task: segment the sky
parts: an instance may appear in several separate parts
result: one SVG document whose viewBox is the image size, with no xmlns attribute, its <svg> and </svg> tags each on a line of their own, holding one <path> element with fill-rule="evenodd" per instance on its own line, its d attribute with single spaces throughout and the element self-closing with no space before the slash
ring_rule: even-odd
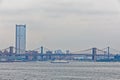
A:
<svg viewBox="0 0 120 80">
<path fill-rule="evenodd" d="M 27 28 L 27 49 L 34 49 L 43 46 L 52 50 L 59 49 L 75 51 L 80 50 L 91 48 L 93 47 L 102 48 L 109 46 L 116 49 L 120 50 L 120 0 L 0 0 L 0 49 L 2 49 L 6 48 L 10 46 L 15 46 L 15 25 L 18 24 L 26 24 Z"/>
</svg>

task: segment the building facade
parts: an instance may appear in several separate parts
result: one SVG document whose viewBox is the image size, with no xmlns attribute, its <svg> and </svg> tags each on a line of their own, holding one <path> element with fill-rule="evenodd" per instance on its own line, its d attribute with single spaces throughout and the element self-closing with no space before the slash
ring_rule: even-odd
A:
<svg viewBox="0 0 120 80">
<path fill-rule="evenodd" d="M 16 25 L 16 53 L 19 54 L 24 54 L 26 50 L 26 25 Z"/>
</svg>

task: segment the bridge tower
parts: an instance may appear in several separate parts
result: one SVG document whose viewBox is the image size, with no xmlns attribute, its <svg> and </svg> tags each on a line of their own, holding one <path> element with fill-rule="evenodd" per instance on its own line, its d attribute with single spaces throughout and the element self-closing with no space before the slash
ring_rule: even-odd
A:
<svg viewBox="0 0 120 80">
<path fill-rule="evenodd" d="M 107 48 L 108 56 L 108 61 L 110 58 L 110 47 Z"/>
<path fill-rule="evenodd" d="M 40 49 L 41 53 L 40 51 L 41 55 L 41 60 L 43 60 L 43 57 L 44 49 L 42 45 Z"/>
<path fill-rule="evenodd" d="M 43 54 L 43 49 L 44 49 L 42 45 L 40 50 L 41 52 L 41 54 Z"/>
<path fill-rule="evenodd" d="M 15 47 L 11 46 L 9 48 L 9 53 L 12 54 L 13 54 L 13 50 L 14 48 Z"/>
<path fill-rule="evenodd" d="M 96 61 L 96 60 L 97 48 L 92 48 L 92 60 L 95 61 Z"/>
</svg>

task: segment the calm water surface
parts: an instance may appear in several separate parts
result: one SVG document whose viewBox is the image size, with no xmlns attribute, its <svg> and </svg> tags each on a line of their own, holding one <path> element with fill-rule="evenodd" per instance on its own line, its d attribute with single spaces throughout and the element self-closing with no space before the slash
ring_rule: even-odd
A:
<svg viewBox="0 0 120 80">
<path fill-rule="evenodd" d="M 16 63 L 0 63 L 0 80 L 120 80 L 120 63 L 117 62 L 113 63 L 108 63 L 86 62 L 71 62 L 66 64 L 62 63 L 58 63 L 42 62 L 22 62 L 18 63 L 14 62 Z"/>
</svg>

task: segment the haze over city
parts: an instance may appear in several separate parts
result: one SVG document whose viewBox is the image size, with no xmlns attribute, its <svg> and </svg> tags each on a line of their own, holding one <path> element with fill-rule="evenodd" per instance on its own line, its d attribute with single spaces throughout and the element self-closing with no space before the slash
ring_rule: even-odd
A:
<svg viewBox="0 0 120 80">
<path fill-rule="evenodd" d="M 120 33 L 120 4 L 119 0 L 59 0 L 61 1 L 55 0 L 0 0 L 0 49 L 1 49 L 5 48 L 11 45 L 15 46 L 15 25 L 18 24 L 26 24 L 27 30 L 27 49 L 32 49 L 37 48 L 41 46 L 45 46 L 51 49 L 63 49 L 67 50 L 68 49 L 73 51 L 94 47 L 103 48 L 107 46 L 110 46 L 120 50 L 120 37 L 119 39 Z"/>
</svg>

